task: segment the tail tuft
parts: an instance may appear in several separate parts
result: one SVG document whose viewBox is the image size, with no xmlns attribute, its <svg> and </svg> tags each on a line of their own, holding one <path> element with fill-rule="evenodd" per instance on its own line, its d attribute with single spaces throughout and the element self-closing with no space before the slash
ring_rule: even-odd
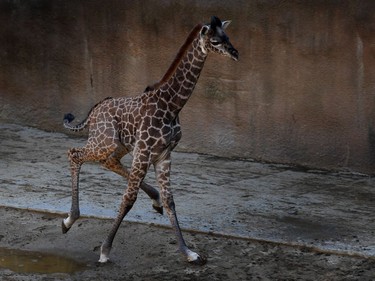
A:
<svg viewBox="0 0 375 281">
<path fill-rule="evenodd" d="M 73 114 L 69 113 L 68 113 L 64 115 L 64 123 L 68 123 L 72 122 L 75 118 L 75 116 Z"/>
</svg>

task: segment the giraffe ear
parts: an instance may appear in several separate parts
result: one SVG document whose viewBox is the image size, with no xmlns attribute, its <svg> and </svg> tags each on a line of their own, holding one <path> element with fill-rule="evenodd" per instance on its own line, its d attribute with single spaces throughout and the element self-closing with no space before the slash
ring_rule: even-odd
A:
<svg viewBox="0 0 375 281">
<path fill-rule="evenodd" d="M 210 27 L 207 25 L 205 25 L 201 28 L 200 35 L 203 36 L 207 35 L 208 32 Z"/>
<path fill-rule="evenodd" d="M 227 28 L 231 22 L 231 20 L 226 20 L 228 21 L 223 21 L 222 24 L 222 28 L 223 30 Z"/>
</svg>

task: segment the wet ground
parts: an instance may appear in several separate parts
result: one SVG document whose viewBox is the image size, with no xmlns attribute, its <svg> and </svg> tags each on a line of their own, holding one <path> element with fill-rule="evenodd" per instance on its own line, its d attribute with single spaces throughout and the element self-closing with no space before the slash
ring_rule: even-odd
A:
<svg viewBox="0 0 375 281">
<path fill-rule="evenodd" d="M 98 266 L 99 246 L 109 230 L 126 184 L 120 177 L 94 164 L 83 165 L 81 176 L 81 211 L 83 218 L 75 224 L 67 236 L 60 233 L 61 216 L 70 209 L 70 179 L 66 152 L 69 147 L 82 146 L 86 140 L 10 124 L 0 124 L 0 215 L 3 226 L 0 231 L 0 275 L 4 280 L 209 280 L 375 280 L 375 182 L 372 176 L 342 172 L 330 172 L 306 170 L 284 165 L 265 164 L 248 161 L 241 161 L 194 154 L 174 153 L 172 167 L 172 184 L 178 213 L 187 242 L 197 251 L 208 256 L 208 263 L 202 267 L 195 267 L 186 263 L 177 252 L 174 237 L 167 218 L 152 211 L 151 203 L 145 194 L 141 193 L 134 207 L 126 218 L 116 238 L 110 264 Z M 146 182 L 154 183 L 153 174 L 151 170 Z M 62 265 L 54 268 L 53 263 Z"/>
</svg>

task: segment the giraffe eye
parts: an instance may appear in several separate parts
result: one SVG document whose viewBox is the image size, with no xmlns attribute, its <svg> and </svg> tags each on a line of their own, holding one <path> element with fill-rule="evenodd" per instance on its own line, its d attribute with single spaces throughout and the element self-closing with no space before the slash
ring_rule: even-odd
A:
<svg viewBox="0 0 375 281">
<path fill-rule="evenodd" d="M 218 46 L 222 44 L 223 43 L 215 39 L 210 39 L 211 44 L 214 46 Z"/>
</svg>

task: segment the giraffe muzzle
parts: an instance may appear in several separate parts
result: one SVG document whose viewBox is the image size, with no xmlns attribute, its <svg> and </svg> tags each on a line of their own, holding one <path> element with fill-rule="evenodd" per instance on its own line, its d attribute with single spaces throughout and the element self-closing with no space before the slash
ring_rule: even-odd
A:
<svg viewBox="0 0 375 281">
<path fill-rule="evenodd" d="M 239 55 L 238 51 L 234 48 L 233 47 L 228 50 L 231 56 L 231 57 L 234 61 L 238 61 L 239 57 Z"/>
</svg>

